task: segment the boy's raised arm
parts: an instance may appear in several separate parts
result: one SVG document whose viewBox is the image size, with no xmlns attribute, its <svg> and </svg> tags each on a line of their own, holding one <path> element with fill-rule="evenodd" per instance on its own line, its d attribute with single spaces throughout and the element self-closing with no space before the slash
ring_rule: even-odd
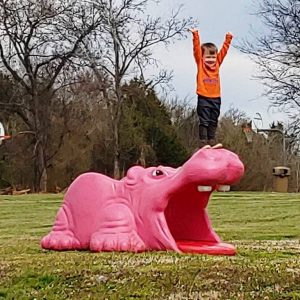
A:
<svg viewBox="0 0 300 300">
<path fill-rule="evenodd" d="M 189 30 L 193 35 L 193 51 L 195 60 L 197 64 L 199 64 L 202 56 L 200 42 L 199 34 L 197 29 L 189 29 Z"/>
<path fill-rule="evenodd" d="M 228 32 L 227 31 L 225 38 L 225 40 L 222 47 L 218 53 L 217 58 L 218 61 L 220 65 L 221 65 L 226 55 L 230 45 L 233 37 L 232 33 Z"/>
</svg>

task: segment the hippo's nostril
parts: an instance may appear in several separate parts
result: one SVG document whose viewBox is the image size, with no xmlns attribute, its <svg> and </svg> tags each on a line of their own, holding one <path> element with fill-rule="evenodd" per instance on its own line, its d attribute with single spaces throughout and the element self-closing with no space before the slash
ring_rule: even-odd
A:
<svg viewBox="0 0 300 300">
<path fill-rule="evenodd" d="M 223 147 L 224 146 L 220 143 L 219 143 L 215 145 L 211 148 L 215 149 L 219 149 Z"/>
<path fill-rule="evenodd" d="M 212 147 L 210 145 L 206 145 L 201 148 L 202 149 L 210 149 Z"/>
</svg>

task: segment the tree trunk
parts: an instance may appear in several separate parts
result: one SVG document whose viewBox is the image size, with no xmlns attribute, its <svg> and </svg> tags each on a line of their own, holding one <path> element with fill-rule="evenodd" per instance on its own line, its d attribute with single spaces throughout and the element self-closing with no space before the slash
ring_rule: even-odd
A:
<svg viewBox="0 0 300 300">
<path fill-rule="evenodd" d="M 51 98 L 53 95 L 50 94 L 49 91 L 43 93 L 34 97 L 35 109 L 35 120 L 36 142 L 35 150 L 36 176 L 35 174 L 36 180 L 36 188 L 38 192 L 47 192 L 47 164 L 46 149 L 47 145 L 48 133 L 50 126 L 50 114 L 49 110 Z"/>
<path fill-rule="evenodd" d="M 120 179 L 120 158 L 119 139 L 119 121 L 115 120 L 113 121 L 115 122 L 113 127 L 114 141 L 114 178 L 116 179 Z"/>
<path fill-rule="evenodd" d="M 120 179 L 120 126 L 122 111 L 122 98 L 121 87 L 121 83 L 117 80 L 115 84 L 116 101 L 114 118 L 113 121 L 113 125 L 114 145 L 114 178 L 116 179 Z"/>
<path fill-rule="evenodd" d="M 44 148 L 40 141 L 39 141 L 36 150 L 35 157 L 36 169 L 35 167 L 36 172 L 36 176 L 35 174 L 36 180 L 36 185 L 35 187 L 36 191 L 41 192 L 47 192 L 47 174 L 45 154 Z"/>
</svg>

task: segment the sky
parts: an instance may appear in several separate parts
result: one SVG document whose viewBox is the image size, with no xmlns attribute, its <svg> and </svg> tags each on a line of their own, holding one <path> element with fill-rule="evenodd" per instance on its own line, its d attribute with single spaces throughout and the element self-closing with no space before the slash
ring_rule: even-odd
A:
<svg viewBox="0 0 300 300">
<path fill-rule="evenodd" d="M 230 31 L 235 36 L 230 49 L 221 67 L 220 73 L 221 79 L 222 101 L 221 114 L 225 113 L 231 106 L 245 112 L 258 128 L 268 128 L 271 121 L 287 121 L 287 117 L 275 109 L 270 107 L 270 103 L 267 98 L 262 97 L 264 86 L 258 81 L 253 79 L 256 70 L 256 66 L 247 55 L 242 53 L 237 49 L 233 47 L 244 39 L 251 39 L 251 32 L 258 32 L 262 29 L 258 18 L 253 15 L 257 1 L 236 0 L 226 1 L 191 0 L 187 1 L 173 0 L 162 0 L 157 4 L 152 4 L 148 11 L 155 15 L 161 15 L 166 16 L 174 9 L 183 3 L 181 17 L 192 17 L 197 20 L 202 42 L 213 42 L 219 47 L 222 45 L 226 32 Z M 155 49 L 154 55 L 161 61 L 162 67 L 173 71 L 174 76 L 172 82 L 174 89 L 171 95 L 177 95 L 179 99 L 189 98 L 191 105 L 196 105 L 196 66 L 192 52 L 192 39 L 190 35 L 186 40 L 181 41 L 177 41 L 166 49 L 165 47 Z M 259 113 L 262 117 L 261 121 L 256 120 Z"/>
</svg>

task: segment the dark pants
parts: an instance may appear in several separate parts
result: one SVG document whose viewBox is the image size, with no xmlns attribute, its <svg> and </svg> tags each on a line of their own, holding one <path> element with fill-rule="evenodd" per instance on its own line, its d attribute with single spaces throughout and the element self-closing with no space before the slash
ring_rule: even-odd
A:
<svg viewBox="0 0 300 300">
<path fill-rule="evenodd" d="M 199 118 L 199 136 L 200 140 L 213 140 L 215 139 L 215 135 L 218 123 L 218 119 L 220 114 L 221 98 L 209 98 L 198 95 L 197 113 Z"/>
</svg>

